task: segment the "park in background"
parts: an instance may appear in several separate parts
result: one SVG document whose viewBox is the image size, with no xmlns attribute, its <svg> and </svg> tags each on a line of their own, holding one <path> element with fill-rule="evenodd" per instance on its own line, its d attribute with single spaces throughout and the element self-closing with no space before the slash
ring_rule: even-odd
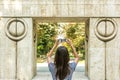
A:
<svg viewBox="0 0 120 80">
<path fill-rule="evenodd" d="M 50 49 L 51 49 L 54 44 L 55 40 L 58 36 L 59 35 L 60 27 L 63 29 L 62 33 L 64 36 L 64 38 L 69 39 L 67 38 L 71 39 L 77 51 L 77 52 L 80 56 L 80 61 L 84 61 L 85 59 L 85 23 L 83 22 L 79 23 L 39 23 L 37 26 L 37 63 L 47 62 L 46 61 L 46 55 Z M 70 46 L 67 45 L 66 42 L 63 42 L 62 45 L 66 46 L 68 49 L 70 53 L 70 57 L 72 61 L 73 58 L 72 51 L 70 47 Z"/>
</svg>

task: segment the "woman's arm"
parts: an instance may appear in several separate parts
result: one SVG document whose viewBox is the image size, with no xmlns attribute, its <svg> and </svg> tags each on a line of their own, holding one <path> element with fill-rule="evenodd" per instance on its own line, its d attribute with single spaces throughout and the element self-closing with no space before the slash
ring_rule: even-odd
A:
<svg viewBox="0 0 120 80">
<path fill-rule="evenodd" d="M 50 51 L 50 52 L 47 53 L 47 59 L 48 65 L 51 61 L 51 57 L 55 49 L 58 45 L 58 41 L 57 39 L 54 45 Z"/>
<path fill-rule="evenodd" d="M 67 40 L 68 43 L 71 47 L 73 51 L 73 53 L 71 54 L 73 54 L 75 58 L 75 62 L 78 63 L 79 59 L 79 54 L 78 56 L 77 52 L 70 39 Z"/>
</svg>

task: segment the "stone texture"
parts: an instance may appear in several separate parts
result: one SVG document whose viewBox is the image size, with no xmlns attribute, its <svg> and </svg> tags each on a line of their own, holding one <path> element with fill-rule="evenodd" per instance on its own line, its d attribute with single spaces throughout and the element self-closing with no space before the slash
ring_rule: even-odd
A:
<svg viewBox="0 0 120 80">
<path fill-rule="evenodd" d="M 37 51 L 35 50 L 34 46 L 36 46 L 34 41 L 34 35 L 33 35 L 34 30 L 33 30 L 33 27 L 32 24 L 33 22 L 32 22 L 32 18 L 21 18 L 22 19 L 24 20 L 24 23 L 26 23 L 27 24 L 27 33 L 26 35 L 25 38 L 22 39 L 22 40 L 19 40 L 19 41 L 14 41 L 14 40 L 12 40 L 12 38 L 8 38 L 10 36 L 6 34 L 6 27 L 7 27 L 7 25 L 6 24 L 11 21 L 11 19 L 14 19 L 14 18 L 3 18 L 0 20 L 0 80 L 2 79 L 2 80 L 8 80 L 8 79 L 11 79 L 14 80 L 14 79 L 19 79 L 19 80 L 31 80 L 33 76 L 36 74 L 36 61 L 35 60 L 36 55 L 35 52 Z M 23 31 L 23 25 L 20 22 L 17 22 L 17 23 L 14 22 L 10 24 L 8 26 L 11 26 L 9 28 L 7 28 L 8 32 L 12 32 L 12 34 L 9 34 L 14 36 L 19 35 L 21 33 L 22 36 L 22 32 L 21 31 Z M 20 19 L 20 18 L 15 18 L 15 20 Z M 12 30 L 14 30 L 12 31 Z M 16 31 L 18 31 L 16 32 Z M 36 37 L 35 38 L 36 38 Z"/>
<path fill-rule="evenodd" d="M 14 16 L 18 17 L 22 16 L 23 17 L 37 17 L 35 16 L 42 17 L 119 17 L 120 15 L 120 11 L 119 13 L 120 7 L 119 9 L 120 5 L 120 1 L 118 0 L 29 0 L 25 1 L 27 0 L 22 0 L 14 1 L 14 0 L 6 2 L 2 0 L 1 0 L 0 5 L 0 12 L 1 12 L 4 14 L 1 16 L 6 17 Z"/>
<path fill-rule="evenodd" d="M 26 37 L 18 42 L 17 43 L 17 53 L 16 51 L 17 55 L 17 79 L 22 80 L 31 80 L 32 78 L 35 74 L 35 69 L 33 68 L 35 68 L 33 64 L 35 64 L 35 60 L 34 45 L 33 47 L 34 42 L 32 41 L 34 41 L 33 36 L 33 32 L 32 19 L 30 18 L 22 18 L 26 21 L 23 23 L 26 23 L 28 28 L 27 32 Z M 19 25 L 18 27 L 20 27 Z"/>
<path fill-rule="evenodd" d="M 88 43 L 89 35 L 89 21 L 87 20 L 85 24 L 85 39 L 86 37 L 85 44 L 85 75 L 88 76 L 88 71 L 89 73 L 88 68 L 88 57 L 89 59 L 88 54 L 88 47 L 89 49 L 88 45 L 89 41 Z"/>
<path fill-rule="evenodd" d="M 88 75 L 90 80 L 106 80 L 104 79 L 111 80 L 120 80 L 120 50 L 120 43 L 119 45 L 120 37 L 119 39 L 120 33 L 120 29 L 119 27 L 120 23 L 120 19 L 115 17 L 120 17 L 120 1 L 118 0 L 18 0 L 18 2 L 14 0 L 10 0 L 6 2 L 4 1 L 6 0 L 0 0 L 0 80 L 4 80 L 4 79 L 8 80 L 12 79 L 13 80 L 17 78 L 17 79 L 24 80 L 31 80 L 34 75 L 35 77 L 36 71 L 36 61 L 35 63 L 36 55 L 36 44 L 35 29 L 33 26 L 33 22 L 32 18 L 34 19 L 36 23 L 39 22 L 77 22 L 89 20 L 88 24 L 86 24 L 90 27 L 85 30 L 87 30 L 86 34 L 88 35 L 88 41 L 86 41 L 86 75 Z M 100 40 L 95 34 L 95 30 L 96 24 L 99 18 L 97 17 L 113 17 L 112 19 L 114 19 L 118 26 L 118 31 L 116 36 L 110 41 L 105 42 Z M 15 41 L 7 37 L 5 30 L 6 26 L 6 24 L 11 17 L 17 17 L 14 19 L 18 19 L 22 17 L 24 19 L 28 26 L 28 30 L 27 35 L 23 39 L 19 41 Z M 15 25 L 17 24 L 11 24 L 10 30 L 11 34 L 12 34 L 16 35 L 15 31 Z M 103 27 L 99 27 L 99 29 L 100 33 L 105 34 L 105 24 L 98 25 Z M 19 31 L 23 29 L 22 28 L 20 24 L 16 25 L 19 29 L 18 33 L 22 33 Z M 107 28 L 108 33 L 111 33 L 111 31 L 114 27 L 111 27 Z M 41 78 L 43 76 L 39 75 L 40 79 Z M 24 18 L 26 17 L 31 17 L 29 18 Z M 107 26 L 111 26 L 110 24 Z M 77 77 L 79 78 L 78 74 Z"/>
<path fill-rule="evenodd" d="M 89 27 L 89 32 L 88 47 L 88 75 L 90 79 L 91 80 L 97 80 L 95 79 L 100 80 L 105 80 L 105 43 L 99 40 L 95 35 L 94 30 L 96 26 L 95 24 L 98 19 L 99 18 L 90 18 Z"/>
<path fill-rule="evenodd" d="M 106 74 L 107 78 L 106 76 L 107 80 L 120 80 L 120 53 L 119 55 L 120 52 L 120 48 L 119 50 L 120 46 L 119 42 L 120 40 L 120 36 L 119 38 L 120 34 L 119 30 L 120 32 L 120 26 L 119 28 L 120 23 L 120 19 L 114 18 L 116 19 L 114 19 L 117 24 L 118 31 L 116 37 L 112 40 L 106 43 Z"/>
<path fill-rule="evenodd" d="M 9 19 L 10 18 L 1 18 L 0 23 L 0 79 L 15 79 L 16 77 L 16 42 L 11 40 L 6 36 L 5 29 L 6 26 L 5 26 L 7 22 Z M 11 27 L 14 27 L 12 24 Z"/>
<path fill-rule="evenodd" d="M 104 41 L 100 41 L 97 37 L 97 35 L 95 35 L 95 31 L 94 31 L 96 26 L 96 22 L 97 22 L 100 20 L 96 18 L 90 18 L 90 23 L 89 27 L 90 26 L 88 45 L 89 46 L 88 49 L 88 75 L 91 80 L 119 80 L 120 78 L 119 68 L 120 66 L 120 56 L 119 51 L 120 53 L 119 47 L 120 47 L 119 43 L 118 43 L 120 39 L 119 40 L 120 32 L 119 34 L 120 28 L 118 27 L 120 20 L 118 18 L 114 18 L 106 19 L 109 20 L 107 19 L 114 21 L 113 23 L 116 24 L 118 32 L 117 32 L 116 36 L 109 41 L 105 42 Z M 114 31 L 111 23 L 108 24 L 108 21 L 105 25 L 105 23 L 100 23 L 99 27 L 98 29 L 103 32 L 100 33 L 106 34 L 102 36 L 108 35 L 108 34 L 111 33 L 111 29 L 112 30 Z M 107 37 L 109 36 L 105 36 Z M 104 32 L 105 31 L 107 32 Z"/>
</svg>

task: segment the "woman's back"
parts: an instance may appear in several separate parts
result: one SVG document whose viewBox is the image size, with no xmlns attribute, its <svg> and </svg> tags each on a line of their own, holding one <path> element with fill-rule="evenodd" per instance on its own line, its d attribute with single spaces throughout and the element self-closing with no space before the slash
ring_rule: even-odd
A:
<svg viewBox="0 0 120 80">
<path fill-rule="evenodd" d="M 69 63 L 70 70 L 70 74 L 66 76 L 67 77 L 63 80 L 72 80 L 72 75 L 75 70 L 77 64 L 74 62 L 70 62 L 72 63 Z M 56 74 L 56 69 L 54 63 L 53 64 L 52 62 L 48 64 L 49 70 L 51 72 L 53 80 L 60 80 L 55 78 L 57 77 L 55 76 Z"/>
<path fill-rule="evenodd" d="M 79 59 L 79 57 L 71 41 L 69 40 L 66 41 L 71 47 L 73 51 L 73 54 L 75 58 L 74 62 L 70 63 L 69 64 L 70 57 L 69 56 L 68 49 L 64 46 L 59 46 L 57 49 L 58 43 L 59 45 L 58 41 L 57 39 L 53 47 L 47 55 L 47 60 L 49 69 L 52 75 L 53 80 L 72 80 L 72 75 L 75 69 Z M 52 55 L 55 48 L 57 48 L 55 55 L 54 62 L 53 64 L 51 61 L 51 55 Z"/>
</svg>

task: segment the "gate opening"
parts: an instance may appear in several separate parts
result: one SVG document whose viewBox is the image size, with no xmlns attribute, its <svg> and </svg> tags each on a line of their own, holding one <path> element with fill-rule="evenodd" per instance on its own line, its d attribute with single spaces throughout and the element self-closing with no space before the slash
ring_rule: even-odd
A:
<svg viewBox="0 0 120 80">
<path fill-rule="evenodd" d="M 80 57 L 78 64 L 75 71 L 73 75 L 73 79 L 76 78 L 76 79 L 79 78 L 88 78 L 85 75 L 85 66 L 86 68 L 87 70 L 86 62 L 87 64 L 86 57 L 86 30 L 85 32 L 86 28 L 86 21 L 74 22 L 61 22 L 63 21 L 59 22 L 46 22 L 42 21 L 42 22 L 40 21 L 39 23 L 38 21 L 36 25 L 35 23 L 37 35 L 37 45 L 36 49 L 37 48 L 36 60 L 37 72 L 37 76 L 35 76 L 41 78 L 41 76 L 44 80 L 47 79 L 52 80 L 52 77 L 50 72 L 49 71 L 48 67 L 46 54 L 48 53 L 53 46 L 56 38 L 61 37 L 67 39 L 71 39 L 75 47 L 77 52 Z M 72 51 L 70 47 L 71 46 L 68 46 L 66 42 L 63 42 L 62 45 L 66 46 L 68 48 L 70 56 L 70 61 L 74 61 L 74 56 L 72 55 Z M 54 61 L 54 53 L 52 56 L 52 61 Z M 87 76 L 87 72 L 86 70 L 86 74 Z"/>
<path fill-rule="evenodd" d="M 46 55 L 50 50 L 53 46 L 55 41 L 55 39 L 60 37 L 61 38 L 67 39 L 71 39 L 71 40 L 73 43 L 79 56 L 80 56 L 80 59 L 78 64 L 84 63 L 85 57 L 85 23 L 39 23 L 37 27 L 37 63 L 46 63 Z M 72 55 L 72 51 L 69 45 L 66 44 L 66 42 L 62 42 L 61 44 L 67 47 L 69 51 L 70 55 L 70 60 L 71 60 L 75 57 Z"/>
</svg>

